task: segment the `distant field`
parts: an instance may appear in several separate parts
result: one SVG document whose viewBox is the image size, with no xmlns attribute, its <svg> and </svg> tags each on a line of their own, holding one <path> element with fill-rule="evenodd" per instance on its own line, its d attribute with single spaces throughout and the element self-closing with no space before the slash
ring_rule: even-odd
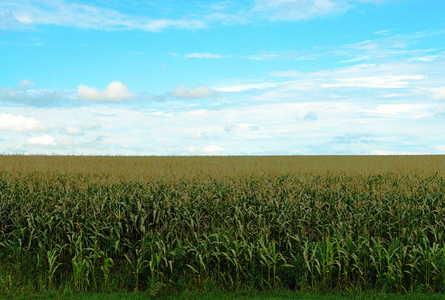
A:
<svg viewBox="0 0 445 300">
<path fill-rule="evenodd" d="M 244 288 L 248 290 L 283 289 L 324 292 L 328 291 L 445 292 L 445 156 L 370 156 L 170 157 L 85 157 L 37 156 L 0 156 L 0 296 L 12 293 L 33 293 L 41 291 L 96 292 L 143 290 L 155 295 L 167 290 L 181 290 L 211 286 L 226 289 Z"/>
<path fill-rule="evenodd" d="M 187 179 L 192 177 L 209 176 L 216 178 L 249 175 L 279 175 L 300 173 L 324 174 L 329 173 L 355 175 L 383 174 L 383 173 L 429 175 L 434 174 L 445 175 L 445 155 L 414 155 L 412 156 L 228 156 L 221 156 L 205 157 L 201 156 L 189 157 L 127 157 L 105 156 L 0 156 L 0 165 L 2 170 L 12 172 L 16 174 L 26 174 L 34 171 L 67 174 L 110 174 L 111 178 L 122 177 L 129 179 L 147 180 L 155 178 L 170 179 Z"/>
</svg>

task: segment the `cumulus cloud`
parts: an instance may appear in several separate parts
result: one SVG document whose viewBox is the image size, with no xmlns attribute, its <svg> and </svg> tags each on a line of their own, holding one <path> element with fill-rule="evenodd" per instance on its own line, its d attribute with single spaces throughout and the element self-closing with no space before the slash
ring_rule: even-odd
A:
<svg viewBox="0 0 445 300">
<path fill-rule="evenodd" d="M 78 128 L 74 127 L 69 127 L 65 128 L 65 130 L 66 134 L 71 135 L 83 135 L 84 133 L 83 131 Z"/>
<path fill-rule="evenodd" d="M 82 100 L 96 102 L 108 101 L 115 102 L 130 100 L 134 98 L 134 94 L 128 91 L 128 88 L 122 83 L 117 81 L 113 81 L 108 85 L 104 91 L 100 91 L 92 87 L 89 87 L 85 85 L 79 85 L 77 89 L 77 98 Z"/>
<path fill-rule="evenodd" d="M 217 155 L 228 151 L 224 148 L 220 146 L 216 145 L 211 145 L 206 147 L 205 146 L 202 150 L 202 154 L 203 153 L 206 155 Z"/>
<path fill-rule="evenodd" d="M 46 127 L 35 118 L 30 118 L 22 116 L 15 116 L 11 114 L 6 114 L 0 113 L 0 131 L 4 131 L 27 132 L 32 132 L 45 131 Z"/>
<path fill-rule="evenodd" d="M 215 54 L 206 52 L 207 53 L 189 53 L 184 55 L 184 57 L 189 58 L 201 58 L 214 59 L 218 59 L 223 57 L 223 56 L 219 54 Z"/>
<path fill-rule="evenodd" d="M 189 88 L 185 85 L 179 85 L 169 94 L 173 96 L 173 97 L 189 99 L 196 99 L 209 97 L 214 95 L 215 94 L 214 90 L 213 90 L 206 86 L 202 86 L 194 88 Z"/>
<path fill-rule="evenodd" d="M 57 127 L 60 133 L 68 134 L 69 135 L 74 136 L 79 135 L 83 135 L 84 133 L 80 128 L 71 126 L 66 127 L 65 124 L 57 124 Z"/>
<path fill-rule="evenodd" d="M 57 144 L 55 140 L 52 136 L 48 135 L 44 135 L 42 136 L 27 138 L 26 144 L 29 146 L 57 146 Z"/>
</svg>

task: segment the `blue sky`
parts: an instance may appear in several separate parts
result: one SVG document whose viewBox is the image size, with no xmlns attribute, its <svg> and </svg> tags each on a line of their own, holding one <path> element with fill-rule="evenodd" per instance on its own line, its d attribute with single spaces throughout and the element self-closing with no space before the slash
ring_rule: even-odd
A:
<svg viewBox="0 0 445 300">
<path fill-rule="evenodd" d="M 445 0 L 299 0 L 191 1 L 169 0 L 137 1 L 0 0 L 0 152 L 8 154 L 133 155 L 304 155 L 327 154 L 438 154 L 445 153 Z"/>
</svg>

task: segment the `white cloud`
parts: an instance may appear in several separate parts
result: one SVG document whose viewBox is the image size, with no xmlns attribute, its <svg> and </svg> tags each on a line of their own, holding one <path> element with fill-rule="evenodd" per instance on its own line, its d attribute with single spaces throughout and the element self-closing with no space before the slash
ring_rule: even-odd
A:
<svg viewBox="0 0 445 300">
<path fill-rule="evenodd" d="M 30 146 L 57 146 L 57 144 L 54 138 L 48 135 L 46 135 L 42 136 L 29 138 L 27 138 L 26 144 Z"/>
<path fill-rule="evenodd" d="M 350 58 L 340 61 L 344 63 L 362 61 L 387 61 L 391 59 L 399 62 L 402 58 L 405 58 L 407 62 L 414 62 L 418 64 L 426 62 L 430 62 L 438 59 L 438 55 L 431 54 L 439 50 L 428 48 L 424 49 L 414 48 L 423 38 L 443 34 L 443 31 L 429 31 L 427 32 L 418 32 L 410 34 L 396 34 L 372 40 L 367 40 L 351 44 L 331 47 L 327 49 L 322 49 L 325 51 L 329 51 L 331 54 L 341 56 L 347 56 Z"/>
<path fill-rule="evenodd" d="M 440 87 L 442 88 L 438 88 L 437 90 L 438 91 L 433 94 L 433 98 L 437 100 L 444 100 L 445 98 L 445 87 Z"/>
<path fill-rule="evenodd" d="M 84 147 L 88 147 L 88 143 L 84 143 L 76 141 L 72 141 L 69 137 L 61 137 L 54 141 L 56 145 L 49 145 L 52 146 L 57 146 L 57 148 L 62 149 L 78 149 Z"/>
<path fill-rule="evenodd" d="M 274 54 L 263 54 L 259 55 L 253 55 L 247 56 L 248 59 L 253 60 L 259 60 L 274 59 L 278 57 L 280 55 Z"/>
<path fill-rule="evenodd" d="M 350 7 L 346 1 L 324 0 L 307 0 L 303 1 L 299 0 L 256 0 L 252 13 L 258 15 L 262 18 L 274 21 L 292 21 L 312 18 L 345 11 Z"/>
<path fill-rule="evenodd" d="M 200 139 L 204 138 L 204 135 L 200 133 L 196 133 L 194 134 L 189 136 L 190 139 Z"/>
<path fill-rule="evenodd" d="M 433 147 L 436 148 L 434 149 L 441 151 L 441 152 L 445 152 L 445 145 L 437 145 Z"/>
<path fill-rule="evenodd" d="M 239 84 L 224 86 L 220 86 L 212 87 L 212 89 L 216 91 L 227 92 L 237 92 L 244 91 L 252 89 L 264 89 L 276 87 L 282 84 L 283 83 L 262 82 L 264 83 L 246 84 Z"/>
<path fill-rule="evenodd" d="M 368 153 L 366 154 L 369 155 L 415 155 L 420 154 L 422 153 L 408 152 L 399 152 L 395 151 L 379 150 L 375 150 Z"/>
<path fill-rule="evenodd" d="M 216 145 L 211 145 L 206 147 L 205 146 L 202 150 L 202 154 L 203 153 L 206 155 L 217 155 L 228 151 L 224 148 L 220 146 Z"/>
<path fill-rule="evenodd" d="M 192 153 L 196 152 L 196 148 L 192 146 L 182 146 L 182 148 L 186 151 L 190 153 Z"/>
<path fill-rule="evenodd" d="M 77 95 L 78 99 L 95 102 L 108 101 L 118 102 L 121 101 L 130 100 L 134 98 L 134 94 L 128 91 L 128 88 L 122 83 L 117 81 L 113 81 L 108 85 L 104 91 L 100 91 L 94 88 L 83 85 L 79 85 L 77 91 Z"/>
<path fill-rule="evenodd" d="M 286 71 L 276 71 L 271 73 L 270 75 L 274 77 L 300 77 L 303 73 L 300 72 L 295 70 L 288 70 Z"/>
<path fill-rule="evenodd" d="M 34 86 L 35 85 L 34 82 L 32 82 L 26 79 L 22 80 L 18 85 L 18 88 L 26 88 L 30 86 Z"/>
<path fill-rule="evenodd" d="M 187 29 L 192 30 L 206 27 L 206 23 L 201 20 L 171 20 L 167 19 L 149 20 L 143 20 L 143 19 L 138 22 L 134 22 L 132 28 L 131 27 L 128 29 L 139 29 L 154 32 L 158 32 L 169 27 L 183 29 Z"/>
<path fill-rule="evenodd" d="M 209 87 L 203 86 L 198 87 L 194 88 L 189 88 L 185 85 L 178 85 L 170 94 L 173 96 L 178 98 L 195 99 L 204 98 L 212 96 L 215 94 L 214 90 L 210 89 Z"/>
<path fill-rule="evenodd" d="M 215 54 L 206 52 L 207 53 L 189 53 L 184 55 L 184 57 L 189 58 L 201 58 L 214 59 L 218 59 L 223 57 L 223 56 L 219 54 Z"/>
<path fill-rule="evenodd" d="M 65 132 L 69 135 L 83 135 L 84 133 L 83 131 L 78 128 L 74 127 L 67 127 L 65 130 Z"/>
<path fill-rule="evenodd" d="M 434 118 L 445 114 L 445 109 L 442 105 L 438 105 L 436 106 L 431 106 L 428 110 L 424 112 L 414 116 L 414 118 L 420 119 L 421 118 Z"/>
<path fill-rule="evenodd" d="M 389 117 L 391 116 L 402 115 L 406 117 L 416 117 L 420 116 L 426 112 L 430 109 L 430 105 L 426 104 L 384 104 L 378 105 L 375 109 L 367 110 L 362 110 L 365 114 L 373 116 Z"/>
<path fill-rule="evenodd" d="M 385 29 L 387 30 L 382 30 L 374 32 L 376 34 L 385 36 L 390 35 L 395 31 L 391 29 Z"/>
<path fill-rule="evenodd" d="M 359 88 L 374 88 L 378 93 L 378 89 L 403 89 L 403 96 L 411 94 L 415 91 L 433 93 L 437 93 L 439 89 L 431 89 L 426 87 L 433 83 L 432 78 L 436 71 L 431 65 L 425 65 L 394 62 L 396 63 L 372 64 L 359 64 L 348 67 L 304 73 L 292 70 L 286 71 L 280 71 L 269 73 L 274 77 L 297 77 L 293 80 L 284 82 L 265 82 L 258 84 L 234 85 L 230 85 L 223 87 L 212 87 L 216 90 L 221 91 L 241 91 L 255 88 L 272 90 L 272 88 L 277 88 L 273 91 L 287 91 L 291 92 L 302 91 L 311 91 L 322 92 L 321 88 L 336 88 L 335 92 L 343 95 L 347 94 L 351 97 L 351 90 L 344 87 Z M 383 92 L 387 95 L 394 93 Z M 336 96 L 331 94 L 325 97 Z M 366 78 L 362 74 L 367 74 Z M 302 96 L 307 98 L 307 94 Z"/>
<path fill-rule="evenodd" d="M 389 76 L 358 77 L 346 78 L 339 79 L 334 81 L 334 83 L 322 84 L 322 87 L 326 88 L 337 87 L 357 87 L 380 88 L 403 88 L 409 85 L 408 81 L 413 80 L 421 80 L 425 78 L 425 76 L 421 75 Z M 337 84 L 335 81 L 339 81 Z"/>
<path fill-rule="evenodd" d="M 89 121 L 91 122 L 87 122 L 79 123 L 79 127 L 83 129 L 97 129 L 101 127 L 99 123 L 95 121 Z"/>
<path fill-rule="evenodd" d="M 4 131 L 27 132 L 33 132 L 44 131 L 47 129 L 44 125 L 34 118 L 29 118 L 22 116 L 15 116 L 11 114 L 6 114 L 0 113 L 0 131 Z"/>
<path fill-rule="evenodd" d="M 417 57 L 407 60 L 410 62 L 429 62 L 434 61 L 439 57 L 436 55 L 428 55 L 430 56 Z"/>
</svg>

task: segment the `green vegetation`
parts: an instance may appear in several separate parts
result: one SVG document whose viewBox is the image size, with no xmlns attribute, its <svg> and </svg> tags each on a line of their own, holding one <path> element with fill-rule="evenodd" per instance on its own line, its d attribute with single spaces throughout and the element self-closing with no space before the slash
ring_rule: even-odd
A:
<svg viewBox="0 0 445 300">
<path fill-rule="evenodd" d="M 314 300 L 350 300 L 354 299 L 361 300 L 441 300 L 445 299 L 445 294 L 437 294 L 425 293 L 419 294 L 413 293 L 409 294 L 373 293 L 309 293 L 287 290 L 276 290 L 258 291 L 252 292 L 215 289 L 206 291 L 192 291 L 188 290 L 180 292 L 165 292 L 155 297 L 158 299 L 170 299 L 174 300 L 178 299 L 191 300 L 189 299 L 200 300 L 250 299 L 273 300 L 283 299 Z M 125 299 L 129 300 L 150 299 L 150 294 L 140 291 L 112 293 L 92 293 L 88 292 L 70 293 L 63 293 L 59 291 L 46 291 L 48 292 L 26 294 L 28 295 L 19 294 L 15 295 L 11 294 L 1 298 L 3 299 L 26 300 L 48 299 L 73 300 L 120 300 Z"/>
<path fill-rule="evenodd" d="M 282 289 L 310 292 L 384 293 L 445 292 L 445 200 L 444 157 L 407 157 L 405 162 L 398 157 L 374 158 L 355 157 L 348 161 L 343 157 L 290 158 L 170 158 L 127 158 L 126 168 L 124 158 L 2 157 L 0 172 L 0 295 L 57 291 L 65 293 L 143 291 L 147 295 L 161 295 L 167 291 L 184 291 L 192 287 L 199 289 L 210 287 L 231 290 L 257 291 Z M 390 173 L 386 164 L 399 167 Z M 308 160 L 316 162 L 311 170 Z M 367 166 L 357 173 L 357 166 Z"/>
</svg>

